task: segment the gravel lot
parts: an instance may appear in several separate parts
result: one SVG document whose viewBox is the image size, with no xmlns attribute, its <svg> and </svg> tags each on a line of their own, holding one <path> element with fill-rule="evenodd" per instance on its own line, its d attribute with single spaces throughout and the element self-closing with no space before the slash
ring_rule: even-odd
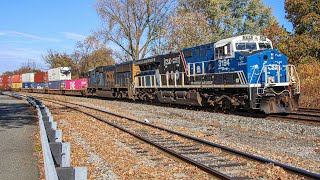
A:
<svg viewBox="0 0 320 180">
<path fill-rule="evenodd" d="M 61 97 L 61 99 L 101 108 L 107 110 L 137 118 L 141 120 L 146 120 L 151 123 L 199 137 L 230 147 L 267 158 L 311 171 L 316 173 L 320 173 L 320 126 L 310 125 L 304 123 L 269 120 L 261 118 L 254 118 L 216 113 L 157 106 L 144 104 L 110 100 L 104 100 L 76 97 Z"/>
</svg>

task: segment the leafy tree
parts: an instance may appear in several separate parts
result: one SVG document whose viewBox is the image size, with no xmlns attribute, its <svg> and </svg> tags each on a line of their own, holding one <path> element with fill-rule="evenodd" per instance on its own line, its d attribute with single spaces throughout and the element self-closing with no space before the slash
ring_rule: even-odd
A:
<svg viewBox="0 0 320 180">
<path fill-rule="evenodd" d="M 295 33 L 300 35 L 306 33 L 311 35 L 318 40 L 319 40 L 320 36 L 320 29 L 319 24 L 320 26 L 320 4 L 318 1 L 314 0 L 285 0 L 285 9 L 287 14 L 286 17 L 289 21 L 293 23 L 293 28 L 294 26 Z"/>
<path fill-rule="evenodd" d="M 242 31 L 238 31 L 238 34 L 243 34 L 247 33 L 252 34 L 261 34 L 265 28 L 266 27 L 270 25 L 276 21 L 275 18 L 272 13 L 272 8 L 270 7 L 265 7 L 265 6 L 261 0 L 251 0 L 249 1 L 248 2 L 247 7 L 245 11 L 246 12 L 243 17 L 239 17 L 245 19 L 242 27 Z M 239 18 L 238 21 L 240 20 Z"/>
<path fill-rule="evenodd" d="M 65 53 L 61 53 L 54 51 L 50 49 L 50 50 L 47 51 L 47 54 L 42 56 L 43 61 L 49 65 L 49 68 L 66 67 L 71 67 L 71 70 L 72 78 L 78 78 L 78 71 L 75 65 L 71 56 Z"/>
<path fill-rule="evenodd" d="M 299 63 L 306 63 L 316 61 L 320 62 L 320 42 L 319 44 L 320 36 L 320 3 L 316 1 L 310 0 L 299 1 L 293 0 L 285 0 L 285 9 L 287 14 L 286 17 L 289 21 L 293 23 L 294 31 L 295 34 L 291 37 L 289 41 L 292 55 L 292 61 Z"/>
<path fill-rule="evenodd" d="M 272 41 L 273 45 L 274 48 L 287 55 L 287 57 L 288 55 L 290 62 L 292 58 L 291 53 L 289 50 L 289 39 L 291 38 L 291 34 L 283 27 L 280 27 L 279 23 L 277 22 L 275 22 L 264 29 L 262 34 L 269 38 Z"/>
<path fill-rule="evenodd" d="M 165 43 L 167 51 L 178 51 L 182 49 L 187 47 L 199 45 L 204 43 L 208 43 L 210 40 L 212 35 L 210 25 L 209 27 L 208 22 L 203 13 L 199 12 L 189 12 L 182 8 L 177 11 L 177 13 L 169 19 L 167 28 L 163 31 L 165 39 L 169 40 Z"/>
<path fill-rule="evenodd" d="M 47 54 L 42 56 L 43 61 L 49 65 L 49 68 L 66 67 L 72 67 L 74 65 L 73 62 L 73 61 L 68 54 L 64 53 L 60 53 L 52 50 L 51 49 L 47 51 Z"/>
<path fill-rule="evenodd" d="M 174 0 L 97 0 L 97 12 L 103 21 L 102 30 L 98 33 L 102 39 L 113 42 L 122 49 L 125 53 L 129 55 L 129 59 L 128 60 L 144 58 L 150 50 L 151 43 L 158 38 L 159 33 L 157 32 L 163 27 L 174 4 Z"/>
<path fill-rule="evenodd" d="M 250 33 L 253 34 L 261 34 L 265 27 L 269 26 L 276 21 L 272 14 L 272 10 L 270 7 L 266 7 L 261 0 L 185 0 L 180 3 L 181 7 L 182 6 L 189 9 L 190 12 L 195 12 L 199 11 L 203 13 L 207 19 L 212 32 L 212 41 L 216 41 L 225 38 L 237 35 Z"/>
</svg>

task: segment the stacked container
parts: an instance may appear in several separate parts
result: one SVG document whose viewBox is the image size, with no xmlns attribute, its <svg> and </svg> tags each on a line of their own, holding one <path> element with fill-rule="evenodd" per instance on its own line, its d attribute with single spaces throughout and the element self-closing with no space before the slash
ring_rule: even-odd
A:
<svg viewBox="0 0 320 180">
<path fill-rule="evenodd" d="M 33 88 L 34 78 L 34 73 L 25 73 L 23 74 L 22 75 L 22 88 L 25 89 Z"/>
<path fill-rule="evenodd" d="M 11 79 L 12 83 L 11 88 L 14 89 L 21 89 L 22 87 L 22 75 L 20 74 L 15 74 L 17 75 L 13 75 Z"/>
<path fill-rule="evenodd" d="M 39 89 L 43 89 L 48 87 L 48 83 L 47 85 L 48 79 L 48 73 L 46 72 L 38 72 L 36 73 L 35 73 L 34 77 L 34 81 L 33 88 Z"/>
<path fill-rule="evenodd" d="M 48 72 L 48 81 L 58 81 L 67 80 L 71 80 L 71 68 L 69 67 L 58 67 L 60 68 L 49 69 Z"/>
<path fill-rule="evenodd" d="M 58 67 L 60 68 L 49 69 L 48 72 L 48 85 L 49 89 L 65 89 L 65 80 L 71 80 L 71 68 L 69 67 Z"/>
<path fill-rule="evenodd" d="M 0 91 L 3 90 L 4 90 L 3 83 L 3 76 L 0 76 Z"/>
<path fill-rule="evenodd" d="M 65 89 L 68 90 L 82 90 L 87 88 L 88 86 L 88 79 L 86 78 L 80 78 L 82 79 L 66 80 L 65 83 Z"/>
<path fill-rule="evenodd" d="M 65 81 L 50 81 L 52 82 L 48 82 L 48 88 L 51 89 L 64 89 L 65 87 Z"/>
<path fill-rule="evenodd" d="M 2 90 L 9 90 L 11 86 L 12 82 L 11 84 L 11 76 L 1 76 L 0 84 L 1 83 L 0 85 L 1 89 Z"/>
</svg>

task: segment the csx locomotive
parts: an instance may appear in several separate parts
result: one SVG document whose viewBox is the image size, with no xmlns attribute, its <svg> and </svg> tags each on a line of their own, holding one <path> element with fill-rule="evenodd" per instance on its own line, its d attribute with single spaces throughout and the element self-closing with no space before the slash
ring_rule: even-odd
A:
<svg viewBox="0 0 320 180">
<path fill-rule="evenodd" d="M 236 109 L 259 110 L 263 111 L 267 114 L 276 113 L 286 113 L 297 109 L 300 92 L 300 81 L 295 66 L 288 64 L 288 58 L 280 52 L 274 49 L 270 40 L 264 36 L 248 35 L 244 35 L 221 40 L 217 42 L 197 46 L 184 49 L 179 52 L 174 52 L 166 54 L 153 56 L 147 58 L 124 63 L 113 66 L 102 66 L 89 71 L 88 78 L 88 87 L 85 94 L 104 97 L 138 99 L 146 101 L 197 106 L 211 106 L 212 108 L 233 110 Z"/>
</svg>

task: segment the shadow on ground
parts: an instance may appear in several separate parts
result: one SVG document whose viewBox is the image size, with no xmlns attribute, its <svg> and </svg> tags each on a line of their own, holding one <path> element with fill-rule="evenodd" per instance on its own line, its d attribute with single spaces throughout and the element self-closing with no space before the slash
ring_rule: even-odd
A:
<svg viewBox="0 0 320 180">
<path fill-rule="evenodd" d="M 26 125 L 32 125 L 36 124 L 37 120 L 35 115 L 30 106 L 26 103 L 20 100 L 15 99 L 10 97 L 0 95 L 0 131 L 3 131 L 4 129 L 19 128 L 20 128 Z"/>
</svg>

